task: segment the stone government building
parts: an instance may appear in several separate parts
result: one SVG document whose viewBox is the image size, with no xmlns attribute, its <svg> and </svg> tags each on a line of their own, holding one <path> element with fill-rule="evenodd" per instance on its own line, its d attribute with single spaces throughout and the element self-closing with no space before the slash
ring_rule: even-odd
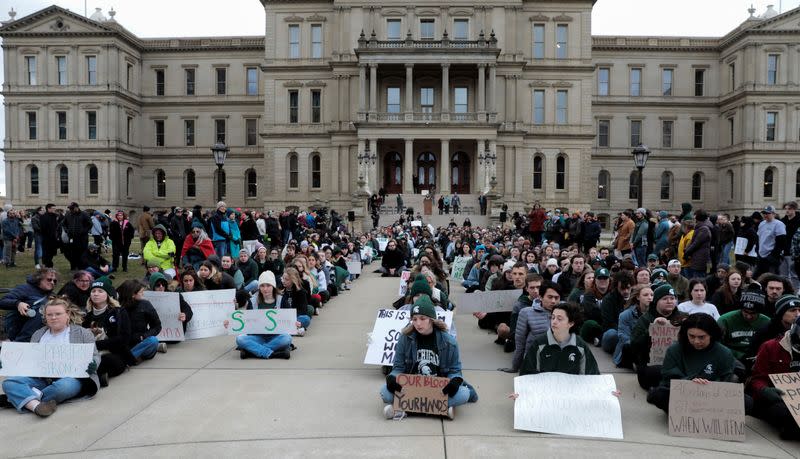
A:
<svg viewBox="0 0 800 459">
<path fill-rule="evenodd" d="M 592 0 L 386 1 L 263 1 L 266 20 L 264 37 L 136 38 L 115 19 L 113 9 L 107 19 L 99 10 L 89 19 L 54 5 L 17 20 L 13 13 L 0 29 L 3 41 L 6 136 L 4 142 L 7 194 L 12 203 L 26 207 L 75 200 L 87 207 L 120 208 L 212 205 L 216 200 L 218 174 L 209 149 L 217 140 L 231 147 L 222 178 L 229 205 L 256 208 L 326 204 L 341 211 L 363 208 L 362 194 L 384 188 L 391 193 L 404 193 L 412 203 L 414 191 L 459 192 L 468 206 L 486 191 L 516 211 L 538 200 L 545 206 L 597 211 L 605 220 L 619 210 L 635 206 L 639 191 L 630 150 L 641 142 L 653 150 L 644 173 L 644 206 L 677 211 L 684 200 L 710 209 L 741 213 L 800 197 L 800 8 L 780 14 L 769 8 L 720 38 L 591 36 Z"/>
</svg>

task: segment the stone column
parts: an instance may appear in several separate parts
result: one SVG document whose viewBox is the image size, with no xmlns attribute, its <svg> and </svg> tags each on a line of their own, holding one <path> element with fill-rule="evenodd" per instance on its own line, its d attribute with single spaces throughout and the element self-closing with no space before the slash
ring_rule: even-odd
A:
<svg viewBox="0 0 800 459">
<path fill-rule="evenodd" d="M 339 152 L 342 146 L 334 146 L 329 153 L 330 158 L 331 162 L 330 164 L 331 192 L 333 196 L 338 196 L 339 192 L 340 169 L 339 158 Z"/>
<path fill-rule="evenodd" d="M 450 179 L 450 162 L 449 147 L 450 139 L 442 139 L 441 144 L 440 164 L 441 164 L 439 176 L 439 184 L 437 184 L 437 189 L 440 193 L 449 194 L 451 186 Z"/>
<path fill-rule="evenodd" d="M 366 64 L 359 64 L 359 112 L 363 112 L 366 111 L 366 100 L 367 96 L 366 77 Z"/>
<path fill-rule="evenodd" d="M 363 179 L 366 183 L 364 189 L 368 190 L 370 185 L 369 181 L 368 172 L 367 174 L 368 169 L 363 162 L 356 159 L 358 161 L 357 168 L 358 166 L 358 171 L 356 179 L 359 180 Z M 359 139 L 358 142 L 356 156 L 360 156 L 365 150 L 366 140 L 364 139 Z"/>
<path fill-rule="evenodd" d="M 441 116 L 442 121 L 449 121 L 450 106 L 449 97 L 449 64 L 445 62 L 442 66 L 442 95 L 441 99 L 442 101 L 441 108 L 442 118 Z"/>
<path fill-rule="evenodd" d="M 488 113 L 496 113 L 496 64 L 489 64 L 489 84 L 487 101 L 488 105 Z"/>
<path fill-rule="evenodd" d="M 413 176 L 414 164 L 413 139 L 409 138 L 405 139 L 405 150 L 403 162 L 403 193 L 413 193 Z"/>
<path fill-rule="evenodd" d="M 478 90 L 477 103 L 478 121 L 485 121 L 485 115 L 486 87 L 485 74 L 486 64 L 478 64 Z"/>
<path fill-rule="evenodd" d="M 377 112 L 377 64 L 372 63 L 370 66 L 370 84 L 369 107 L 369 111 L 371 116 Z"/>
<path fill-rule="evenodd" d="M 372 193 L 376 193 L 381 186 L 378 182 L 377 175 L 377 155 L 378 157 L 377 139 L 369 139 L 370 150 L 370 154 L 376 156 L 376 159 L 374 163 L 371 159 L 367 164 L 368 172 L 370 179 L 369 180 L 371 188 Z"/>
<path fill-rule="evenodd" d="M 413 64 L 405 64 L 406 73 L 405 90 L 405 117 L 406 121 L 413 121 Z"/>
</svg>

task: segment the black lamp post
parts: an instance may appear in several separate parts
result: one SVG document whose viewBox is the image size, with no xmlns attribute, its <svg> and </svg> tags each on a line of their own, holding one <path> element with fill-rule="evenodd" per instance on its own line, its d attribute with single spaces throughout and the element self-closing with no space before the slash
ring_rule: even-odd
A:
<svg viewBox="0 0 800 459">
<path fill-rule="evenodd" d="M 222 177 L 223 169 L 226 158 L 229 151 L 229 148 L 223 143 L 218 142 L 211 147 L 211 150 L 213 155 L 214 161 L 218 168 L 217 187 L 218 201 L 222 201 L 223 194 L 222 181 Z"/>
<path fill-rule="evenodd" d="M 648 157 L 651 152 L 647 146 L 640 144 L 632 151 L 635 166 L 638 170 L 638 203 L 637 207 L 640 208 L 643 206 L 643 169 L 645 168 Z"/>
</svg>

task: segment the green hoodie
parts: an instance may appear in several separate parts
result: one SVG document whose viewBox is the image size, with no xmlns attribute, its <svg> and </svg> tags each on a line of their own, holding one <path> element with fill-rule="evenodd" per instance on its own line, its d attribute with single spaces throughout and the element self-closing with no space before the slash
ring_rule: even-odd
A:
<svg viewBox="0 0 800 459">
<path fill-rule="evenodd" d="M 151 274 L 149 278 L 149 282 L 150 290 L 155 290 L 156 282 L 160 280 L 162 280 L 168 284 L 166 285 L 169 285 L 169 281 L 167 279 L 165 275 L 160 272 L 156 272 Z"/>
<path fill-rule="evenodd" d="M 675 342 L 667 350 L 661 371 L 663 376 L 659 386 L 669 388 L 671 379 L 691 380 L 695 378 L 700 378 L 720 382 L 728 382 L 732 381 L 735 359 L 729 348 L 717 342 L 713 342 L 706 349 L 697 350 L 688 343 L 685 348 L 680 342 Z"/>
<path fill-rule="evenodd" d="M 641 315 L 632 330 L 630 346 L 633 353 L 634 361 L 639 365 L 647 365 L 649 362 L 649 358 L 651 342 L 649 331 L 650 324 L 654 322 L 657 317 L 664 317 L 657 312 L 655 301 L 650 304 L 648 311 Z M 676 305 L 672 312 L 666 319 L 674 326 L 679 326 L 687 316 L 687 315 L 679 311 Z"/>
</svg>

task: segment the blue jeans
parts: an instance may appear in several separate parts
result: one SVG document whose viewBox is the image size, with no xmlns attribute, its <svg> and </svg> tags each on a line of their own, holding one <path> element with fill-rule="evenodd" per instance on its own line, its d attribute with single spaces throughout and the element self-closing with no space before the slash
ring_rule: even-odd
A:
<svg viewBox="0 0 800 459">
<path fill-rule="evenodd" d="M 213 244 L 216 254 L 221 258 L 229 253 L 229 243 L 225 240 L 221 240 L 217 241 L 213 241 Z"/>
<path fill-rule="evenodd" d="M 609 329 L 603 333 L 601 340 L 601 346 L 604 351 L 608 353 L 613 353 L 617 346 L 618 338 L 618 334 L 616 329 Z"/>
<path fill-rule="evenodd" d="M 34 239 L 34 260 L 35 264 L 39 264 L 42 256 L 42 236 L 39 234 L 35 234 Z"/>
<path fill-rule="evenodd" d="M 258 279 L 254 280 L 244 286 L 244 290 L 251 294 L 256 291 L 258 290 Z"/>
<path fill-rule="evenodd" d="M 724 263 L 730 265 L 730 253 L 731 251 L 733 246 L 733 242 L 729 242 L 724 245 L 721 249 L 721 251 L 719 255 L 719 261 L 720 263 Z"/>
<path fill-rule="evenodd" d="M 289 347 L 292 342 L 290 335 L 286 334 L 279 334 L 275 335 L 241 335 L 236 337 L 236 343 L 238 347 L 262 359 L 269 359 L 273 352 Z"/>
<path fill-rule="evenodd" d="M 153 358 L 157 352 L 159 342 L 156 336 L 151 336 L 146 338 L 139 343 L 134 346 L 131 350 L 132 355 L 136 358 L 139 358 L 144 360 Z"/>
<path fill-rule="evenodd" d="M 638 266 L 646 266 L 647 246 L 639 246 L 634 249 L 634 263 Z"/>
<path fill-rule="evenodd" d="M 75 378 L 62 378 L 54 380 L 48 385 L 48 379 L 32 377 L 12 377 L 3 381 L 2 386 L 3 390 L 7 396 L 10 403 L 21 413 L 25 405 L 29 402 L 33 400 L 39 399 L 38 393 L 34 392 L 33 388 L 40 390 L 42 394 L 40 400 L 43 402 L 55 400 L 58 404 L 77 396 L 81 390 L 81 382 Z"/>
<path fill-rule="evenodd" d="M 448 407 L 454 407 L 466 404 L 469 400 L 470 396 L 470 391 L 468 386 L 462 384 L 455 395 L 451 397 L 448 397 Z M 393 404 L 394 395 L 390 392 L 384 383 L 380 391 L 381 398 L 385 404 Z"/>
<path fill-rule="evenodd" d="M 311 322 L 311 317 L 307 315 L 301 315 L 297 317 L 297 321 L 300 322 L 302 327 L 307 329 L 309 326 Z"/>
</svg>

